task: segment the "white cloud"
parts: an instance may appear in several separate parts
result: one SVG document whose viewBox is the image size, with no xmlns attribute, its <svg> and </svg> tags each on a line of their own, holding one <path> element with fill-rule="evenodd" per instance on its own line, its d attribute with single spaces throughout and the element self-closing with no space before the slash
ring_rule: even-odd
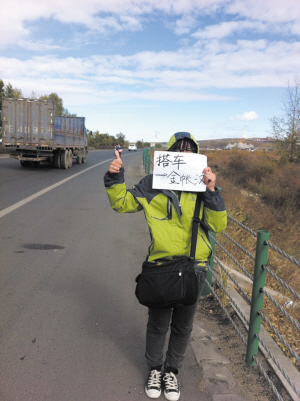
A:
<svg viewBox="0 0 300 401">
<path fill-rule="evenodd" d="M 291 24 L 291 25 L 290 29 L 292 34 L 297 35 L 299 35 L 300 37 L 300 25 L 299 20 L 296 22 Z"/>
<path fill-rule="evenodd" d="M 187 15 L 180 19 L 176 20 L 174 27 L 173 27 L 175 34 L 180 35 L 187 34 L 196 26 L 197 22 L 196 18 L 195 17 L 191 15 Z"/>
<path fill-rule="evenodd" d="M 59 88 L 59 96 L 64 99 L 64 103 L 73 105 L 106 104 L 125 102 L 136 100 L 166 101 L 175 102 L 179 101 L 183 102 L 196 101 L 224 101 L 233 100 L 228 96 L 206 94 L 204 93 L 187 90 L 182 90 L 182 88 L 152 88 L 135 91 L 128 89 L 124 86 L 112 89 L 108 89 L 103 86 L 101 81 L 97 82 L 89 82 L 82 80 L 72 80 L 65 78 L 51 78 L 49 79 L 37 79 L 33 81 L 30 79 L 21 79 L 23 80 L 13 79 L 9 81 L 16 87 L 22 88 L 23 96 L 28 97 L 33 90 L 39 96 L 45 94 L 53 93 L 53 88 Z M 124 82 L 107 81 L 112 83 L 123 84 Z"/>
<path fill-rule="evenodd" d="M 61 46 L 56 44 L 49 40 L 43 42 L 41 41 L 32 42 L 32 41 L 21 40 L 18 43 L 19 46 L 24 49 L 37 52 L 47 52 L 59 49 L 61 49 Z"/>
<path fill-rule="evenodd" d="M 21 40 L 28 40 L 34 27 L 34 21 L 51 18 L 65 24 L 79 24 L 89 30 L 97 30 L 102 33 L 109 34 L 116 31 L 141 29 L 143 16 L 157 12 L 161 12 L 167 15 L 173 14 L 177 15 L 186 14 L 208 7 L 213 8 L 224 0 L 151 0 L 151 3 L 147 0 L 113 0 L 109 1 L 105 0 L 73 0 L 71 7 L 69 2 L 58 0 L 25 0 L 10 0 L 1 10 L 1 14 L 0 35 L 1 39 L 0 46 L 4 48 Z"/>
<path fill-rule="evenodd" d="M 225 12 L 229 14 L 234 14 L 254 20 L 261 21 L 277 23 L 284 22 L 290 22 L 300 20 L 300 2 L 296 0 L 285 0 L 283 3 L 282 0 L 247 0 L 234 0 L 229 2 L 225 8 Z"/>
<path fill-rule="evenodd" d="M 33 90 L 41 94 L 59 91 L 60 95 L 70 103 L 107 103 L 137 99 L 183 101 L 216 100 L 220 102 L 234 97 L 222 94 L 221 89 L 245 88 L 284 87 L 300 68 L 300 42 L 293 40 L 270 41 L 268 34 L 274 30 L 287 33 L 287 27 L 296 34 L 300 34 L 298 19 L 298 5 L 294 3 L 295 13 L 291 12 L 292 2 L 287 0 L 287 8 L 282 14 L 282 21 L 290 20 L 291 24 L 272 23 L 280 17 L 280 7 L 286 7 L 276 0 L 269 1 L 207 0 L 120 0 L 73 0 L 72 6 L 60 0 L 10 0 L 2 11 L 2 23 L 0 27 L 1 45 L 16 44 L 26 50 L 40 55 L 24 59 L 0 57 L 0 78 L 22 89 L 25 94 Z M 142 30 L 147 21 L 160 21 L 168 15 L 172 16 L 167 21 L 177 35 L 186 35 L 185 45 L 180 47 L 175 43 L 172 51 L 133 51 L 126 49 L 122 55 L 114 54 L 111 48 L 104 54 L 101 39 L 109 33 Z M 72 37 L 58 42 L 50 34 L 48 39 L 35 38 L 34 21 L 41 23 L 41 18 L 55 20 L 72 27 L 67 33 Z M 77 49 L 84 49 L 83 40 L 96 40 L 94 54 L 88 53 L 84 56 L 66 56 L 63 52 L 78 39 Z M 229 19 L 234 12 L 234 21 L 226 21 L 205 27 L 206 15 L 213 16 L 222 6 L 227 14 L 224 19 Z M 244 121 L 259 118 L 254 111 L 236 117 Z M 272 12 L 272 18 L 263 14 L 271 5 L 275 8 Z M 251 17 L 244 3 L 251 7 L 255 4 L 255 11 Z M 55 51 L 59 56 L 40 56 Z M 259 39 L 253 39 L 251 32 L 258 34 Z M 191 36 L 191 30 L 197 30 Z M 198 29 L 201 23 L 204 28 Z"/>
<path fill-rule="evenodd" d="M 264 32 L 267 30 L 267 26 L 263 23 L 250 21 L 231 21 L 229 22 L 223 22 L 219 24 L 215 25 L 210 25 L 201 30 L 196 31 L 192 36 L 198 39 L 215 39 L 215 38 L 219 39 L 227 37 L 234 34 L 234 33 L 243 31 L 248 30 L 259 32 Z"/>
<path fill-rule="evenodd" d="M 236 117 L 238 120 L 245 121 L 251 121 L 256 120 L 260 117 L 258 115 L 255 111 L 251 111 L 249 112 L 245 112 L 241 115 L 239 115 Z"/>
<path fill-rule="evenodd" d="M 218 25 L 212 25 L 196 32 L 196 37 L 209 39 L 216 38 L 223 38 L 235 32 L 248 29 L 257 32 L 277 30 L 288 30 L 287 25 L 279 27 L 278 24 L 290 22 L 289 28 L 295 35 L 299 35 L 300 15 L 300 2 L 293 0 L 268 0 L 177 0 L 110 0 L 73 0 L 71 7 L 69 2 L 58 0 L 9 0 L 1 10 L 0 35 L 1 39 L 0 46 L 4 48 L 10 45 L 30 40 L 33 36 L 34 22 L 42 19 L 46 20 L 51 18 L 64 24 L 77 24 L 87 30 L 95 30 L 102 34 L 108 34 L 123 31 L 141 30 L 146 20 L 145 16 L 154 15 L 160 13 L 164 16 L 174 16 L 178 18 L 173 27 L 176 34 L 180 35 L 189 33 L 191 28 L 194 28 L 196 19 L 208 15 L 213 16 L 217 12 L 223 11 L 229 17 L 234 16 L 234 21 L 224 22 Z"/>
<path fill-rule="evenodd" d="M 70 94 L 74 95 L 74 87 L 81 93 L 86 93 L 89 102 L 94 102 L 100 100 L 98 94 L 101 89 L 102 97 L 101 102 L 119 101 L 123 93 L 130 98 L 156 98 L 176 100 L 199 100 L 206 99 L 223 100 L 229 98 L 217 92 L 212 96 L 207 90 L 213 89 L 219 91 L 225 88 L 286 87 L 288 80 L 294 76 L 300 65 L 300 43 L 275 42 L 269 43 L 263 39 L 258 41 L 239 41 L 235 44 L 222 48 L 215 46 L 208 46 L 200 48 L 189 48 L 166 52 L 140 52 L 130 56 L 112 55 L 96 55 L 83 58 L 75 57 L 38 56 L 23 61 L 6 57 L 0 57 L 0 76 L 5 83 L 10 82 L 26 91 L 28 86 L 28 92 L 41 90 L 41 82 L 45 82 L 42 87 L 45 94 L 47 87 L 50 94 L 53 90 L 65 91 L 60 96 Z M 132 90 L 132 95 L 128 95 Z"/>
</svg>

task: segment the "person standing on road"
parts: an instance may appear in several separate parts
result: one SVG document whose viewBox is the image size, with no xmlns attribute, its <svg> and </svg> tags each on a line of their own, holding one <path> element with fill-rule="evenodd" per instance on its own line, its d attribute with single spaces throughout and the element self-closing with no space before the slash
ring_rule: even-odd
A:
<svg viewBox="0 0 300 401">
<path fill-rule="evenodd" d="M 116 152 L 117 151 L 120 158 L 121 158 L 122 153 L 122 149 L 119 143 L 118 142 L 116 146 L 115 147 Z M 117 157 L 117 154 L 116 155 Z"/>
<path fill-rule="evenodd" d="M 146 332 L 146 350 L 145 355 L 149 373 L 145 386 L 145 392 L 149 398 L 159 398 L 163 384 L 165 399 L 173 401 L 177 401 L 180 397 L 180 392 L 176 376 L 182 365 L 190 339 L 197 305 L 204 285 L 208 263 L 211 253 L 211 247 L 208 236 L 208 231 L 219 232 L 226 228 L 227 222 L 227 217 L 223 198 L 216 184 L 216 176 L 208 166 L 203 171 L 206 191 L 201 193 L 200 219 L 201 223 L 198 227 L 197 244 L 195 258 L 195 266 L 198 277 L 198 301 L 192 306 L 179 306 L 168 309 L 158 309 L 148 308 L 148 320 Z M 146 260 L 155 264 L 183 256 L 189 256 L 191 244 L 192 224 L 197 194 L 192 192 L 161 190 L 152 188 L 152 175 L 145 176 L 140 182 L 131 189 L 126 188 L 123 163 L 118 157 L 111 162 L 108 172 L 104 175 L 104 182 L 111 206 L 117 213 L 137 212 L 143 210 L 150 230 L 151 241 Z M 178 132 L 171 137 L 167 148 L 169 152 L 180 152 L 199 153 L 198 144 L 191 134 L 184 132 Z M 165 358 L 163 354 L 167 332 L 170 328 L 170 335 Z"/>
</svg>

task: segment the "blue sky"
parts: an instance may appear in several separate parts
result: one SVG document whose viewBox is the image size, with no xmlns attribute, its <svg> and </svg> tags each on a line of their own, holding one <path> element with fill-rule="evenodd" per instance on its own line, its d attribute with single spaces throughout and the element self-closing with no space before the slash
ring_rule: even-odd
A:
<svg viewBox="0 0 300 401">
<path fill-rule="evenodd" d="M 194 0 L 10 0 L 1 10 L 0 39 L 0 79 L 22 90 L 25 97 L 30 97 L 33 92 L 38 96 L 55 92 L 63 99 L 64 105 L 70 112 L 86 117 L 86 127 L 91 130 L 115 135 L 121 132 L 131 141 L 167 141 L 172 134 L 178 131 L 190 131 L 197 139 L 240 138 L 245 131 L 247 137 L 264 137 L 270 135 L 271 128 L 270 119 L 281 115 L 283 100 L 288 83 L 292 84 L 295 78 L 300 75 L 300 0 Z"/>
</svg>

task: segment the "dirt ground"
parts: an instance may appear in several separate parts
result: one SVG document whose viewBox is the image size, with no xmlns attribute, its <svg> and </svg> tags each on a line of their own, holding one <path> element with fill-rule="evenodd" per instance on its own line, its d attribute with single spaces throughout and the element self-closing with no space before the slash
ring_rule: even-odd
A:
<svg viewBox="0 0 300 401">
<path fill-rule="evenodd" d="M 233 374 L 241 393 L 246 396 L 249 401 L 274 401 L 278 399 L 268 383 L 257 366 L 253 367 L 248 366 L 245 362 L 246 348 L 230 321 L 215 299 L 211 294 L 202 299 L 195 319 L 203 321 L 208 329 L 213 332 L 218 337 L 217 344 L 220 349 L 232 362 L 225 367 Z M 291 401 L 291 398 L 277 377 L 273 370 L 260 353 L 258 358 L 270 378 L 284 401 Z M 247 339 L 247 331 L 234 310 L 231 306 L 227 306 L 226 309 L 237 326 L 245 339 Z"/>
</svg>

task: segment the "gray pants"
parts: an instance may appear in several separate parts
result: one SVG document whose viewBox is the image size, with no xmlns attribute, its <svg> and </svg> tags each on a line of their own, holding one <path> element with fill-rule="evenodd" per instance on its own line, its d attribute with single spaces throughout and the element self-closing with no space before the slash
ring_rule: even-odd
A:
<svg viewBox="0 0 300 401">
<path fill-rule="evenodd" d="M 172 309 L 158 309 L 148 308 L 148 319 L 146 337 L 146 351 L 145 355 L 147 364 L 149 369 L 164 365 L 165 368 L 170 368 L 179 369 L 182 365 L 192 332 L 194 318 L 201 293 L 204 286 L 206 274 L 206 269 L 204 268 L 197 268 L 198 276 L 198 298 L 196 304 L 189 306 L 178 306 Z M 165 362 L 163 353 L 167 334 L 170 326 L 170 335 Z"/>
</svg>

